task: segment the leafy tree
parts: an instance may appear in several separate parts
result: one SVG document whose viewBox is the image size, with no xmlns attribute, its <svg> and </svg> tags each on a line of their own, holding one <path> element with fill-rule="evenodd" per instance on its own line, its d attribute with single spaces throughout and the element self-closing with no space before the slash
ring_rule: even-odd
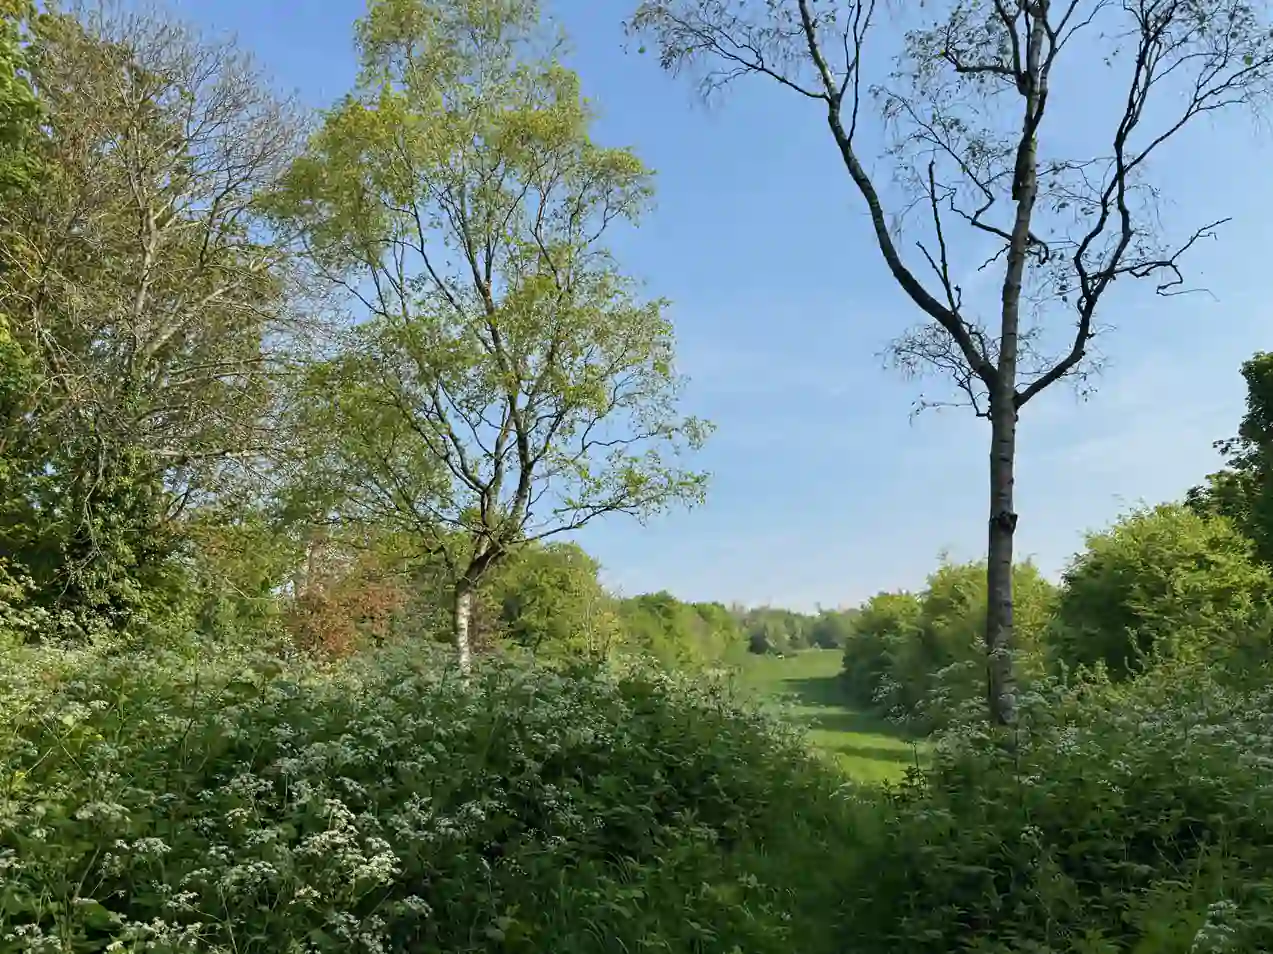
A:
<svg viewBox="0 0 1273 954">
<path fill-rule="evenodd" d="M 1268 619 L 1271 579 L 1269 569 L 1253 559 L 1251 543 L 1224 517 L 1204 517 L 1179 504 L 1167 504 L 1129 514 L 1108 530 L 1088 535 L 1086 546 L 1066 570 L 1058 611 L 1058 629 L 1054 651 L 1058 659 L 1071 666 L 1103 663 L 1114 678 L 1127 678 L 1148 654 L 1193 656 L 1240 647 L 1246 639 L 1260 636 Z"/>
<path fill-rule="evenodd" d="M 857 614 L 855 610 L 823 610 L 814 619 L 810 625 L 807 634 L 810 645 L 824 649 L 843 649 L 852 634 L 855 620 Z"/>
<path fill-rule="evenodd" d="M 1243 0 L 1145 0 L 1129 3 L 1078 0 L 962 0 L 910 5 L 898 15 L 909 17 L 893 70 L 883 76 L 868 75 L 868 61 L 879 31 L 877 0 L 642 0 L 631 25 L 654 40 L 664 67 L 701 66 L 705 91 L 714 91 L 744 76 L 766 76 L 815 107 L 825 119 L 833 146 L 869 213 L 873 234 L 890 273 L 925 321 L 895 344 L 903 369 L 936 368 L 955 385 L 957 398 L 990 422 L 990 494 L 987 573 L 990 599 L 986 622 L 990 716 L 996 723 L 1014 722 L 1013 611 L 1014 479 L 1018 415 L 1035 396 L 1063 378 L 1083 380 L 1101 303 L 1117 279 L 1147 278 L 1162 291 L 1179 288 L 1181 257 L 1219 222 L 1171 237 L 1160 229 L 1156 205 L 1160 192 L 1146 174 L 1168 144 L 1195 121 L 1260 100 L 1273 78 L 1273 47 L 1266 7 Z M 1104 124 L 1095 145 L 1070 154 L 1060 151 L 1076 139 L 1059 128 L 1070 75 L 1103 70 L 1110 109 L 1103 117 L 1086 102 L 1075 106 Z M 867 97 L 875 98 L 890 142 L 887 167 L 876 176 L 861 140 L 873 117 Z M 998 275 L 997 299 L 965 298 L 961 277 L 979 263 Z M 895 225 L 905 210 L 918 257 L 909 261 Z M 887 178 L 909 191 L 894 208 L 878 183 Z M 1056 354 L 1050 351 L 1058 321 L 1067 342 Z"/>
<path fill-rule="evenodd" d="M 684 603 L 669 593 L 659 592 L 623 600 L 619 605 L 624 648 L 649 655 L 674 668 L 695 667 L 725 661 L 742 642 L 742 635 L 730 612 L 718 604 L 698 604 Z"/>
<path fill-rule="evenodd" d="M 922 609 L 919 597 L 909 592 L 884 593 L 875 595 L 862 606 L 854 621 L 853 629 L 844 647 L 844 676 L 849 696 L 856 704 L 869 707 L 877 704 L 876 695 L 889 671 L 893 654 L 898 646 L 903 646 L 917 639 Z"/>
<path fill-rule="evenodd" d="M 747 637 L 751 653 L 784 652 L 808 647 L 811 643 L 808 634 L 812 620 L 805 615 L 785 609 L 765 606 L 746 611 L 741 617 L 740 624 Z"/>
<path fill-rule="evenodd" d="M 1261 352 L 1242 364 L 1241 372 L 1247 384 L 1247 409 L 1236 437 L 1217 442 L 1216 446 L 1225 457 L 1226 467 L 1219 472 L 1209 475 L 1204 485 L 1191 489 L 1187 496 L 1188 505 L 1199 513 L 1225 516 L 1254 542 L 1256 556 L 1264 563 L 1273 565 L 1273 354 Z"/>
<path fill-rule="evenodd" d="M 10 197 L 31 188 L 38 174 L 41 106 L 31 83 L 29 63 L 25 46 L 25 35 L 35 7 L 27 0 L 0 0 L 0 196 Z"/>
<path fill-rule="evenodd" d="M 0 206 L 0 311 L 5 314 L 0 340 L 0 404 L 4 404 L 4 486 L 0 544 L 31 571 L 42 599 L 73 620 L 75 631 L 123 625 L 175 552 L 180 517 L 223 487 L 225 475 L 263 451 L 271 353 L 286 316 L 281 247 L 263 232 L 254 205 L 257 191 L 283 170 L 297 128 L 289 108 L 271 95 L 249 63 L 229 45 L 208 43 L 166 18 L 88 7 L 72 15 L 48 11 L 33 19 L 26 55 L 42 109 L 38 181 Z"/>
<path fill-rule="evenodd" d="M 642 516 L 702 495 L 704 477 L 677 467 L 675 454 L 702 442 L 706 427 L 676 414 L 672 335 L 661 302 L 640 300 L 606 248 L 607 231 L 618 220 L 635 220 L 650 193 L 648 173 L 630 150 L 601 147 L 590 138 L 591 114 L 576 76 L 554 60 L 534 0 L 456 4 L 417 0 L 375 0 L 356 30 L 364 69 L 357 90 L 329 113 L 272 205 L 280 220 L 300 226 L 312 259 L 332 283 L 348 291 L 362 320 L 346 334 L 340 353 L 315 370 L 316 391 L 332 408 L 332 449 L 362 511 L 416 535 L 422 549 L 443 558 L 453 582 L 453 630 L 462 667 L 470 663 L 469 629 L 474 595 L 488 573 L 523 543 L 567 533 L 605 514 Z"/>
<path fill-rule="evenodd" d="M 598 580 L 600 564 L 574 543 L 551 543 L 522 548 L 493 574 L 488 590 L 507 638 L 516 644 L 531 650 L 580 656 L 604 657 L 615 647 L 619 638 L 617 617 L 611 599 Z"/>
<path fill-rule="evenodd" d="M 727 607 L 717 602 L 703 603 L 690 603 L 701 624 L 701 629 L 706 654 L 710 656 L 710 662 L 721 662 L 739 658 L 744 650 L 743 639 L 735 614 Z"/>
<path fill-rule="evenodd" d="M 38 170 L 40 104 L 31 86 L 23 32 L 35 8 L 20 0 L 0 1 L 0 201 L 9 201 L 33 187 Z M 14 490 L 13 474 L 21 469 L 24 452 L 17 439 L 22 430 L 22 418 L 30 394 L 39 389 L 39 368 L 13 332 L 11 319 L 0 309 L 0 499 L 8 499 Z M 34 584 L 26 567 L 12 565 L 10 558 L 0 558 L 0 641 L 27 640 L 37 633 L 46 620 L 41 614 L 33 614 L 28 603 Z M 0 234 L 0 242 L 8 243 L 11 239 Z"/>
<path fill-rule="evenodd" d="M 854 619 L 852 635 L 845 647 L 845 676 L 850 696 L 860 705 L 873 706 L 888 714 L 922 722 L 929 728 L 946 720 L 956 708 L 979 697 L 978 688 L 985 689 L 985 657 L 980 647 L 987 607 L 985 563 L 942 563 L 919 594 L 887 593 L 876 595 Z M 1014 584 L 1018 592 L 1019 646 L 1023 676 L 1040 674 L 1042 640 L 1052 617 L 1056 596 L 1055 587 L 1029 562 L 1014 567 Z"/>
<path fill-rule="evenodd" d="M 252 500 L 231 499 L 219 501 L 216 507 L 203 508 L 186 523 L 183 556 L 188 564 L 185 585 L 195 605 L 194 616 L 199 629 L 239 643 L 244 639 L 258 640 L 278 628 L 285 602 L 281 595 L 304 556 L 288 528 L 276 515 Z"/>
</svg>

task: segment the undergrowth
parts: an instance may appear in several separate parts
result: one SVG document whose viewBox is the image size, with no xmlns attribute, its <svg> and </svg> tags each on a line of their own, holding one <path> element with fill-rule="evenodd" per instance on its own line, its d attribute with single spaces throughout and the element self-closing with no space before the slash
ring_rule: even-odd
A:
<svg viewBox="0 0 1273 954">
<path fill-rule="evenodd" d="M 929 772 L 915 773 L 880 806 L 878 824 L 858 827 L 865 840 L 847 859 L 855 868 L 848 950 L 871 951 L 1120 954 L 1211 954 L 1273 950 L 1273 689 L 1237 692 L 1195 670 L 1154 673 L 1129 688 L 1091 682 L 1072 689 L 1051 683 L 1023 699 L 1023 723 L 1012 744 L 978 724 L 965 723 L 941 737 Z"/>
<path fill-rule="evenodd" d="M 202 662 L 183 655 L 47 661 L 9 677 L 0 750 L 0 949 L 8 951 L 465 951 L 835 951 L 842 927 L 830 916 L 840 892 L 831 864 L 852 835 L 851 802 L 837 794 L 838 779 L 805 752 L 798 738 L 709 687 L 635 666 L 619 671 L 584 666 L 560 671 L 489 662 L 466 683 L 433 658 L 398 650 L 328 668 L 249 655 Z"/>
<path fill-rule="evenodd" d="M 1238 690 L 1195 671 L 1157 672 L 1126 686 L 1044 684 L 1022 699 L 1023 723 L 1012 745 L 974 721 L 958 723 L 935 744 L 931 765 L 890 789 L 851 786 L 806 752 L 802 739 L 709 684 L 635 665 L 550 668 L 490 660 L 466 682 L 426 650 L 390 650 L 328 666 L 247 654 L 42 655 L 7 664 L 0 679 L 0 951 L 408 952 L 700 952 L 704 954 L 951 954 L 1214 954 L 1273 949 L 1273 689 Z"/>
</svg>

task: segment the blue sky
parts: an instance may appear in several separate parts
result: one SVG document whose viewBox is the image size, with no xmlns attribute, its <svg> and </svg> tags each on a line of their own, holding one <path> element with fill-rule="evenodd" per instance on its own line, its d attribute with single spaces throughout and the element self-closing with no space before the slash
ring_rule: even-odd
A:
<svg viewBox="0 0 1273 954">
<path fill-rule="evenodd" d="M 627 0 L 556 0 L 548 6 L 573 38 L 572 63 L 602 113 L 596 136 L 609 144 L 631 145 L 658 174 L 658 207 L 619 247 L 625 267 L 672 303 L 682 370 L 691 377 L 686 409 L 713 420 L 719 428 L 701 462 L 714 476 L 707 506 L 640 525 L 621 518 L 589 528 L 580 541 L 605 564 L 607 581 L 625 595 L 665 588 L 683 598 L 812 607 L 853 604 L 882 589 L 919 586 L 943 549 L 956 558 L 977 558 L 984 548 L 987 438 L 984 424 L 963 409 L 910 414 L 923 385 L 885 368 L 881 355 L 887 343 L 919 317 L 884 269 L 861 203 L 833 150 L 817 107 L 758 80 L 740 85 L 720 104 L 704 107 L 687 83 L 664 76 L 651 59 L 626 50 L 620 21 L 629 12 Z M 1231 215 L 1218 241 L 1203 243 L 1188 261 L 1190 279 L 1213 292 L 1162 300 L 1147 287 L 1121 290 L 1104 319 L 1115 327 L 1101 343 L 1107 363 L 1095 395 L 1082 403 L 1064 386 L 1048 391 L 1023 411 L 1018 478 L 1019 552 L 1056 574 L 1090 529 L 1102 527 L 1129 506 L 1176 497 L 1217 465 L 1211 442 L 1235 431 L 1244 399 L 1238 364 L 1257 350 L 1273 348 L 1268 298 L 1273 190 L 1267 170 L 1269 136 L 1238 119 L 1198 127 L 1154 165 L 1154 180 L 1165 189 L 1167 218 L 1183 225 Z M 185 18 L 238 36 L 280 85 L 319 107 L 348 90 L 355 70 L 350 31 L 364 0 L 186 0 L 175 5 Z M 1069 136 L 1095 132 L 1102 81 L 1092 74 L 1070 88 Z"/>
</svg>

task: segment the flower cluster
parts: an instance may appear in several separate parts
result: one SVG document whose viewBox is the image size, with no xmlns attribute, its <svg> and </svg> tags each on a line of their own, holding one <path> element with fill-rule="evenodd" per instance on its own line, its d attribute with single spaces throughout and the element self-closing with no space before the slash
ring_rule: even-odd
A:
<svg viewBox="0 0 1273 954">
<path fill-rule="evenodd" d="M 600 924 L 615 937 L 678 945 L 713 942 L 712 950 L 781 951 L 797 929 L 789 890 L 763 870 L 775 854 L 747 844 L 776 841 L 784 826 L 809 822 L 791 814 L 789 800 L 803 792 L 837 828 L 835 780 L 790 733 L 730 701 L 724 692 L 644 668 L 524 668 L 492 662 L 465 680 L 427 652 L 396 650 L 326 666 L 232 653 L 211 660 L 177 654 L 68 659 L 28 667 L 21 706 L 0 732 L 0 951 L 436 951 L 590 949 Z"/>
</svg>

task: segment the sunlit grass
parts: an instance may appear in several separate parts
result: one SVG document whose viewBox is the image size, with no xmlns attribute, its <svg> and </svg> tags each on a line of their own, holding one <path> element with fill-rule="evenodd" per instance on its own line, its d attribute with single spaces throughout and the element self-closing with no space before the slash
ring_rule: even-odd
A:
<svg viewBox="0 0 1273 954">
<path fill-rule="evenodd" d="M 922 749 L 906 738 L 897 727 L 873 715 L 861 712 L 846 703 L 840 678 L 842 654 L 835 650 L 809 650 L 785 656 L 752 656 L 739 669 L 739 679 L 742 687 L 780 708 L 791 719 L 806 728 L 811 745 L 838 763 L 852 777 L 861 781 L 886 781 L 899 779 L 908 767 L 922 757 Z"/>
</svg>

